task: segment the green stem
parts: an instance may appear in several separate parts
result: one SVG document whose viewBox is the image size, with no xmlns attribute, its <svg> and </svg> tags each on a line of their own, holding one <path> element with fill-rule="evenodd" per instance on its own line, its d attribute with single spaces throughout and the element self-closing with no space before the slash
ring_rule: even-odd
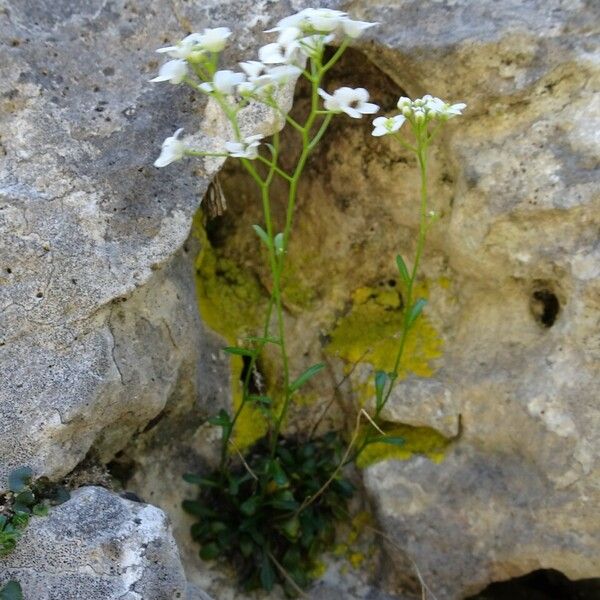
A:
<svg viewBox="0 0 600 600">
<path fill-rule="evenodd" d="M 420 220 L 416 251 L 412 269 L 406 291 L 402 332 L 388 388 L 383 400 L 375 415 L 377 418 L 388 401 L 398 376 L 400 365 L 409 332 L 411 328 L 410 321 L 410 314 L 413 303 L 413 293 L 419 267 L 425 245 L 427 229 L 427 199 L 428 195 L 427 182 L 427 155 L 428 143 L 426 126 L 416 126 L 417 145 L 416 152 L 419 167 L 421 184 L 420 191 Z"/>
</svg>

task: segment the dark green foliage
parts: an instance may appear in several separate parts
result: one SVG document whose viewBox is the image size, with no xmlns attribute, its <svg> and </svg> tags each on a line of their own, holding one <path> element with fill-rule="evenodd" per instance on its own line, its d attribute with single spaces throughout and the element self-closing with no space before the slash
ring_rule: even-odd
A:
<svg viewBox="0 0 600 600">
<path fill-rule="evenodd" d="M 242 465 L 233 469 L 214 472 L 205 476 L 186 475 L 185 480 L 200 487 L 197 500 L 184 501 L 184 509 L 200 519 L 192 527 L 192 537 L 201 544 L 200 556 L 206 560 L 221 558 L 228 560 L 236 570 L 242 588 L 247 591 L 261 587 L 269 592 L 277 582 L 281 584 L 288 595 L 294 596 L 294 588 L 283 574 L 283 569 L 300 589 L 307 586 L 323 552 L 334 543 L 336 522 L 347 519 L 347 502 L 354 492 L 354 486 L 340 474 L 313 503 L 301 505 L 308 499 L 314 496 L 329 479 L 341 462 L 345 445 L 340 436 L 333 432 L 312 441 L 303 441 L 281 438 L 272 457 L 266 440 L 262 440 L 253 447 L 245 458 L 248 468 Z"/>
<path fill-rule="evenodd" d="M 42 478 L 32 483 L 32 471 L 27 467 L 22 467 L 12 472 L 9 476 L 9 482 L 10 492 L 0 497 L 0 557 L 5 556 L 14 550 L 17 542 L 32 516 L 45 516 L 50 505 L 57 505 L 69 499 L 69 493 L 64 487 L 52 484 L 47 480 Z M 5 596 L 8 598 L 17 598 L 20 596 Z M 0 593 L 0 600 L 4 597 Z"/>
<path fill-rule="evenodd" d="M 0 600 L 23 600 L 23 596 L 21 586 L 17 581 L 11 580 L 4 586 L 0 590 Z"/>
</svg>

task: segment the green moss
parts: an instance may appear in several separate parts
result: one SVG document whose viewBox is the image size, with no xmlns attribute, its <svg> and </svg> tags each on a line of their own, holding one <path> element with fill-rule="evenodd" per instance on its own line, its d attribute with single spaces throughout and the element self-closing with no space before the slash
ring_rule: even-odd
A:
<svg viewBox="0 0 600 600">
<path fill-rule="evenodd" d="M 193 233 L 200 242 L 201 249 L 196 260 L 196 288 L 200 314 L 204 322 L 212 329 L 224 337 L 229 345 L 238 345 L 247 335 L 255 335 L 259 332 L 266 308 L 266 304 L 262 289 L 256 277 L 230 259 L 222 256 L 209 243 L 202 222 L 202 214 L 199 210 L 194 220 Z M 265 420 L 258 411 L 246 404 L 236 427 L 234 442 L 239 448 L 246 448 L 266 433 L 267 427 Z M 240 405 L 242 394 L 242 386 L 240 380 L 244 361 L 238 356 L 230 357 L 232 402 L 235 409 Z"/>
<path fill-rule="evenodd" d="M 362 452 L 357 462 L 358 466 L 362 468 L 383 460 L 391 459 L 406 460 L 418 454 L 423 455 L 435 462 L 441 462 L 444 457 L 445 449 L 451 441 L 432 428 L 424 427 L 417 427 L 406 425 L 399 425 L 388 431 L 388 435 L 404 438 L 404 444 L 400 446 L 382 443 L 371 444 Z"/>
<path fill-rule="evenodd" d="M 370 363 L 377 369 L 388 371 L 393 369 L 402 327 L 403 316 L 400 294 L 393 288 L 374 288 L 364 287 L 356 290 L 353 295 L 353 305 L 349 314 L 339 320 L 331 335 L 331 341 L 326 351 L 352 364 L 361 361 Z M 423 377 L 431 376 L 434 371 L 432 362 L 441 356 L 442 340 L 425 315 L 422 315 L 408 335 L 400 368 L 400 377 L 410 373 Z M 416 296 L 426 296 L 426 289 L 422 285 L 416 292 Z"/>
</svg>

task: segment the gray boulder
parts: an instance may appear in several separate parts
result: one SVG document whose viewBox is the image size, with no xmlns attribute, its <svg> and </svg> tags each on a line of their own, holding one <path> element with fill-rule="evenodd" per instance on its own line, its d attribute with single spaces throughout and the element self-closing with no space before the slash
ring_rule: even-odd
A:
<svg viewBox="0 0 600 600">
<path fill-rule="evenodd" d="M 25 599 L 38 600 L 169 600 L 186 598 L 186 582 L 178 551 L 166 516 L 162 511 L 149 505 L 126 500 L 102 488 L 90 487 L 76 490 L 69 501 L 51 510 L 47 517 L 34 517 L 26 529 L 14 552 L 7 557 L 0 559 L 0 587 L 9 580 L 17 580 L 21 585 Z"/>
</svg>

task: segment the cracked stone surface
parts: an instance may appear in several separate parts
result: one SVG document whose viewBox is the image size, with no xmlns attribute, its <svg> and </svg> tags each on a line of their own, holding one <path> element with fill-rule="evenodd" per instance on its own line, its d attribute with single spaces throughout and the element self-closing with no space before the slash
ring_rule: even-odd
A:
<svg viewBox="0 0 600 600">
<path fill-rule="evenodd" d="M 600 114 L 598 37 L 599 5 L 592 0 L 488 0 L 359 0 L 344 2 L 327 2 L 380 25 L 362 45 L 340 84 L 361 85 L 367 62 L 385 76 L 374 100 L 391 110 L 400 91 L 414 97 L 428 92 L 470 105 L 464 119 L 448 128 L 432 158 L 432 206 L 442 217 L 432 232 L 423 268 L 431 284 L 427 314 L 445 342 L 432 377 L 407 379 L 396 390 L 386 418 L 455 435 L 462 415 L 462 435 L 439 465 L 420 458 L 372 466 L 365 478 L 383 526 L 417 563 L 439 600 L 455 600 L 493 580 L 521 575 L 536 568 L 556 568 L 574 579 L 599 575 L 599 545 L 600 418 L 598 410 L 600 295 L 599 147 Z M 267 39 L 255 36 L 278 17 L 308 5 L 304 2 L 97 0 L 0 0 L 0 134 L 0 489 L 11 469 L 28 463 L 37 474 L 58 478 L 72 469 L 92 448 L 106 461 L 162 414 L 174 417 L 160 426 L 173 439 L 187 431 L 194 440 L 173 452 L 186 468 L 213 442 L 195 427 L 226 398 L 221 366 L 210 363 L 217 343 L 198 321 L 192 278 L 193 241 L 188 239 L 192 216 L 219 161 L 204 165 L 179 163 L 161 172 L 151 166 L 162 140 L 179 126 L 194 134 L 203 120 L 201 142 L 212 148 L 221 126 L 214 113 L 182 88 L 148 84 L 160 63 L 153 50 L 194 29 L 223 25 L 243 31 L 225 60 L 232 65 Z M 315 248 L 330 260 L 307 261 L 302 276 L 311 279 L 318 303 L 302 321 L 295 306 L 288 307 L 298 371 L 322 357 L 313 322 L 326 337 L 357 287 L 390 279 L 396 251 L 411 256 L 415 232 L 413 164 L 384 140 L 372 141 L 368 129 L 342 124 L 323 148 L 301 192 L 302 222 L 296 240 L 297 248 Z M 172 490 L 178 472 L 158 482 L 170 455 L 141 434 L 137 486 L 155 502 L 177 515 L 180 494 Z M 255 218 L 233 176 L 230 212 L 238 222 L 230 237 L 243 242 Z M 543 324 L 548 293 L 560 308 L 550 328 Z M 391 572 L 407 570 L 391 551 Z M 243 259 L 264 278 L 252 254 Z M 249 130 L 261 119 L 248 115 Z M 332 380 L 318 392 L 332 393 Z M 402 587 L 389 584 L 392 596 Z"/>
<path fill-rule="evenodd" d="M 13 553 L 0 561 L 0 585 L 11 579 L 19 580 L 25 597 L 38 600 L 170 600 L 186 598 L 186 582 L 178 551 L 166 515 L 156 507 L 126 500 L 102 488 L 79 488 L 66 503 L 52 509 L 46 518 L 33 518 Z"/>
</svg>

